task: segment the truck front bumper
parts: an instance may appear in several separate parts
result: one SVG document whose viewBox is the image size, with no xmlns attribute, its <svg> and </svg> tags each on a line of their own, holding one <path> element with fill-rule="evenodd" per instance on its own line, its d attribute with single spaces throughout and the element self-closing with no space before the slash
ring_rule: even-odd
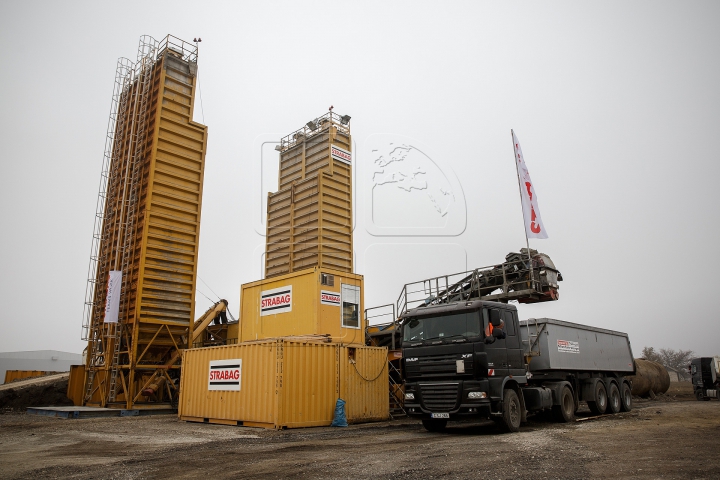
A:
<svg viewBox="0 0 720 480">
<path fill-rule="evenodd" d="M 408 415 L 420 418 L 436 418 L 459 419 L 466 417 L 489 417 L 491 413 L 491 399 L 488 392 L 488 380 L 467 380 L 452 382 L 407 382 L 405 394 L 411 394 L 414 398 L 405 398 L 404 408 Z M 468 396 L 471 392 L 480 393 L 484 392 L 487 396 L 486 398 L 469 398 Z M 440 414 L 442 417 L 433 417 L 432 414 Z"/>
<path fill-rule="evenodd" d="M 489 417 L 491 413 L 491 407 L 490 400 L 483 399 L 471 404 L 462 404 L 457 408 L 449 412 L 444 412 L 432 411 L 424 407 L 418 403 L 410 403 L 406 402 L 404 408 L 408 415 L 417 418 L 433 418 L 431 414 L 447 414 L 450 420 L 474 417 Z"/>
</svg>

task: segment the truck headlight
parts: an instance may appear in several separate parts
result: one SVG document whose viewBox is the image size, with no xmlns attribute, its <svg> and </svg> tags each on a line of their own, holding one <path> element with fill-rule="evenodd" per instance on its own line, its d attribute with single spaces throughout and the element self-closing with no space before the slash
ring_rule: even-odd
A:
<svg viewBox="0 0 720 480">
<path fill-rule="evenodd" d="M 405 400 L 414 400 L 415 398 L 414 393 L 405 393 Z"/>
<path fill-rule="evenodd" d="M 483 399 L 487 398 L 487 393 L 485 392 L 469 392 L 468 395 L 468 399 Z"/>
</svg>

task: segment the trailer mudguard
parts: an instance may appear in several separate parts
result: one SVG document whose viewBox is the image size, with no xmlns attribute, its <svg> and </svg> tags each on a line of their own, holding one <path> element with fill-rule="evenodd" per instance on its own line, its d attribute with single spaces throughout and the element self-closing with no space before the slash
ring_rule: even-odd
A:
<svg viewBox="0 0 720 480">
<path fill-rule="evenodd" d="M 581 395 L 579 400 L 590 401 L 594 401 L 595 397 L 595 393 L 596 387 L 597 382 L 603 382 L 606 388 L 609 386 L 600 378 L 595 377 L 589 379 L 583 380 L 581 388 Z"/>
</svg>

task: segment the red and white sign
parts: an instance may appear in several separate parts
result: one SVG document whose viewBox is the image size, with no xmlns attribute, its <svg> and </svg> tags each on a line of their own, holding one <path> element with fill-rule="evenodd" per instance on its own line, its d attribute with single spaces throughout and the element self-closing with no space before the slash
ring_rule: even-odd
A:
<svg viewBox="0 0 720 480">
<path fill-rule="evenodd" d="M 351 152 L 345 150 L 335 146 L 331 145 L 331 157 L 347 164 L 351 164 L 352 156 Z"/>
<path fill-rule="evenodd" d="M 208 390 L 223 391 L 241 391 L 241 385 L 242 359 L 229 359 L 225 360 L 209 361 Z"/>
<path fill-rule="evenodd" d="M 321 297 L 320 295 L 321 304 L 327 305 L 338 306 L 338 308 L 341 304 L 341 298 L 340 293 L 336 292 L 327 291 L 321 290 Z"/>
<path fill-rule="evenodd" d="M 579 354 L 579 342 L 573 341 L 561 340 L 557 340 L 558 352 L 565 353 L 572 353 Z"/>
<path fill-rule="evenodd" d="M 260 306 L 260 315 L 263 316 L 290 312 L 292 309 L 292 285 L 281 287 L 265 291 L 261 291 Z"/>
<path fill-rule="evenodd" d="M 122 271 L 113 270 L 109 272 L 108 281 L 106 303 L 105 310 L 104 323 L 117 323 L 119 314 L 119 304 L 121 292 L 122 278 Z"/>
<path fill-rule="evenodd" d="M 488 376 L 494 376 L 495 374 L 495 373 L 494 369 L 488 369 Z"/>
<path fill-rule="evenodd" d="M 546 239 L 548 236 L 541 219 L 538 203 L 537 196 L 526 165 L 518 139 L 511 129 L 520 185 L 522 206 L 526 232 L 528 238 Z"/>
</svg>

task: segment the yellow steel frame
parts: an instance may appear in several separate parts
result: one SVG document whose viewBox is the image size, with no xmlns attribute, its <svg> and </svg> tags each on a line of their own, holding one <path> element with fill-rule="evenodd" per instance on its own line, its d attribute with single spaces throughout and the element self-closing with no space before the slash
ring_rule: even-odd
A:
<svg viewBox="0 0 720 480">
<path fill-rule="evenodd" d="M 207 141 L 207 127 L 192 120 L 197 79 L 196 47 L 170 36 L 159 43 L 154 67 L 151 100 L 146 117 L 141 119 L 147 129 L 141 184 L 134 233 L 134 248 L 131 266 L 123 274 L 128 279 L 122 291 L 124 310 L 121 314 L 119 345 L 114 345 L 105 328 L 102 366 L 93 374 L 85 403 L 126 408 L 159 408 L 171 406 L 177 395 L 176 379 L 180 366 L 166 363 L 186 347 L 192 337 L 204 167 Z M 98 268 L 94 308 L 102 308 L 105 290 L 102 286 L 108 273 Z M 143 391 L 157 378 L 163 378 L 165 387 L 152 395 L 144 395 Z M 114 396 L 109 390 L 108 381 L 113 367 L 117 371 L 118 383 Z M 114 251 L 109 239 L 104 239 L 101 248 L 111 257 L 122 253 Z M 132 140 L 119 136 L 113 148 L 124 151 Z M 107 197 L 107 206 L 124 201 L 116 195 Z M 105 221 L 124 222 L 124 218 L 106 216 Z M 114 366 L 109 354 L 118 348 Z M 119 115 L 116 129 L 121 128 L 123 119 Z M 132 95 L 132 86 L 124 94 Z"/>
</svg>

